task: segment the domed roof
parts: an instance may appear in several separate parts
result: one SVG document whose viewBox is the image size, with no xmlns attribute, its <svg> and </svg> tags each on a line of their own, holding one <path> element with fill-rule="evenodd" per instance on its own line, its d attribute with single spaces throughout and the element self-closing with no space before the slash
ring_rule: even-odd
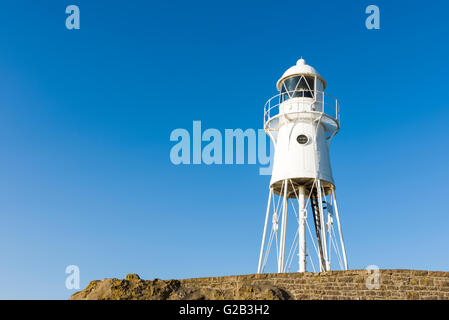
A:
<svg viewBox="0 0 449 320">
<path fill-rule="evenodd" d="M 314 76 L 316 75 L 323 83 L 323 90 L 326 86 L 326 82 L 325 81 L 321 76 L 316 69 L 311 66 L 306 64 L 305 60 L 301 58 L 297 61 L 296 65 L 293 66 L 286 70 L 282 76 L 277 82 L 276 86 L 279 91 L 280 89 L 280 85 L 283 80 L 291 76 L 296 75 L 310 75 Z"/>
</svg>

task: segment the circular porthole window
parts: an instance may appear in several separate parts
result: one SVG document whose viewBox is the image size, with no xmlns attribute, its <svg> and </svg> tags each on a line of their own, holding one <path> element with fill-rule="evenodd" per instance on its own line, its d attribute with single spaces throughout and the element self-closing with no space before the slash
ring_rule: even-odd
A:
<svg viewBox="0 0 449 320">
<path fill-rule="evenodd" d="M 303 145 L 308 143 L 309 139 L 306 135 L 300 134 L 302 135 L 298 135 L 296 139 L 298 143 Z"/>
</svg>

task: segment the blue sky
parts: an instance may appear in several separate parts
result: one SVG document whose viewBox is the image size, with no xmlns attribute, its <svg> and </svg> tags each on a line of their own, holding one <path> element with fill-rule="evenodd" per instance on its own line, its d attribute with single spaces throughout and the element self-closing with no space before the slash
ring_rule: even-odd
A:
<svg viewBox="0 0 449 320">
<path fill-rule="evenodd" d="M 342 106 L 342 129 L 332 142 L 331 158 L 350 268 L 360 269 L 372 264 L 385 268 L 448 270 L 449 261 L 448 168 L 448 134 L 449 100 L 447 87 L 449 46 L 448 2 L 375 1 L 265 2 L 172 1 L 168 3 L 144 1 L 20 1 L 1 2 L 0 17 L 0 298 L 67 299 L 74 291 L 65 289 L 65 266 L 73 264 L 80 266 L 82 289 L 91 280 L 137 273 L 144 278 L 180 278 L 255 273 L 268 191 L 269 176 L 259 176 L 257 165 L 173 165 L 169 159 L 171 131 L 176 128 L 191 129 L 193 120 L 201 120 L 204 128 L 261 128 L 264 102 L 276 93 L 275 82 L 301 55 L 327 79 L 327 92 L 339 98 Z M 81 10 L 81 30 L 65 29 L 65 6 L 76 3 Z M 381 30 L 365 29 L 365 7 L 371 3 L 380 6 Z"/>
</svg>

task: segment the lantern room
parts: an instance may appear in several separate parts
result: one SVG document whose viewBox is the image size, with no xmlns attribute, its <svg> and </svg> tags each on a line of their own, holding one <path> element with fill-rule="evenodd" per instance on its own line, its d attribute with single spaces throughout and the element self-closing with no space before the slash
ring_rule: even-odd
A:
<svg viewBox="0 0 449 320">
<path fill-rule="evenodd" d="M 314 98 L 316 91 L 321 92 L 326 88 L 326 82 L 314 68 L 306 64 L 305 60 L 301 58 L 298 60 L 296 64 L 288 69 L 277 82 L 277 88 L 281 93 L 284 100 L 296 97 Z"/>
</svg>

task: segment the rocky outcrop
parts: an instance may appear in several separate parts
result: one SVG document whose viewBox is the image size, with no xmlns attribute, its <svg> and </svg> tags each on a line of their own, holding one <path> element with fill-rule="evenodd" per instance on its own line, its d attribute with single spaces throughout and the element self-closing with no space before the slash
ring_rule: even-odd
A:
<svg viewBox="0 0 449 320">
<path fill-rule="evenodd" d="M 72 295 L 72 300 L 178 300 L 220 299 L 259 300 L 316 299 L 449 299 L 449 272 L 405 270 L 379 270 L 378 282 L 373 275 L 365 270 L 351 270 L 349 271 L 334 271 L 318 273 L 308 273 L 260 274 L 175 280 L 143 280 L 136 274 L 128 274 L 124 280 L 116 279 L 108 279 L 91 281 L 85 289 Z"/>
</svg>

